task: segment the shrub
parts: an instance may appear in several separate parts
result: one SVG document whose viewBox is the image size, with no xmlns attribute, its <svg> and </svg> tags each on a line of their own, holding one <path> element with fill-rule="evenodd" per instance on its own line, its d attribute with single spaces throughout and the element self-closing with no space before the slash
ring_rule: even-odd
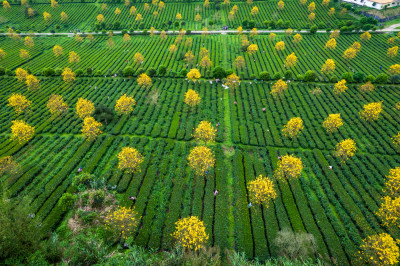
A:
<svg viewBox="0 0 400 266">
<path fill-rule="evenodd" d="M 354 81 L 360 83 L 364 81 L 365 75 L 364 73 L 358 72 L 356 73 L 355 73 L 354 77 Z"/>
<path fill-rule="evenodd" d="M 187 72 L 187 68 L 186 70 L 185 68 L 181 70 L 180 75 L 185 77 L 186 76 L 188 71 Z"/>
<path fill-rule="evenodd" d="M 400 75 L 394 75 L 390 77 L 390 82 L 394 84 L 400 84 Z"/>
<path fill-rule="evenodd" d="M 291 70 L 287 70 L 286 72 L 285 70 L 284 76 L 286 80 L 291 79 L 293 76 L 293 72 Z"/>
<path fill-rule="evenodd" d="M 65 211 L 70 210 L 74 205 L 76 200 L 76 196 L 74 194 L 68 193 L 64 193 L 61 197 L 59 201 L 59 204 L 61 208 Z"/>
<path fill-rule="evenodd" d="M 270 79 L 270 73 L 268 71 L 264 71 L 259 74 L 259 79 L 266 81 Z"/>
<path fill-rule="evenodd" d="M 315 34 L 317 32 L 318 28 L 318 27 L 314 25 L 314 27 L 313 25 L 310 29 L 310 33 L 312 34 Z"/>
<path fill-rule="evenodd" d="M 370 81 L 368 82 L 374 82 L 375 81 L 375 77 L 374 76 L 370 74 L 371 75 L 368 75 L 365 79 L 366 82 Z"/>
<path fill-rule="evenodd" d="M 380 84 L 387 83 L 389 78 L 387 74 L 383 73 L 380 74 L 376 77 L 375 82 L 376 83 Z"/>
<path fill-rule="evenodd" d="M 281 79 L 282 78 L 282 74 L 279 72 L 278 72 L 274 74 L 272 79 L 277 80 Z"/>
<path fill-rule="evenodd" d="M 341 79 L 343 79 L 347 81 L 349 83 L 353 82 L 353 74 L 350 72 L 346 72 L 342 74 Z"/>
<path fill-rule="evenodd" d="M 126 77 L 132 76 L 134 74 L 134 70 L 133 67 L 129 66 L 125 67 L 123 71 L 123 75 Z"/>
<path fill-rule="evenodd" d="M 212 73 L 212 77 L 220 79 L 222 79 L 226 77 L 226 73 L 224 69 L 220 66 L 216 66 L 213 70 Z"/>
<path fill-rule="evenodd" d="M 303 80 L 303 81 L 307 82 L 311 82 L 315 81 L 315 80 L 317 77 L 315 71 L 311 70 L 308 70 L 305 74 Z"/>
<path fill-rule="evenodd" d="M 156 70 L 155 69 L 151 67 L 151 68 L 148 69 L 146 73 L 148 76 L 152 77 L 156 74 Z"/>
<path fill-rule="evenodd" d="M 338 82 L 338 77 L 336 75 L 332 75 L 330 78 L 330 82 L 334 83 Z"/>
<path fill-rule="evenodd" d="M 164 76 L 166 73 L 166 68 L 167 70 L 166 66 L 160 66 L 158 69 L 158 75 L 160 76 Z"/>
<path fill-rule="evenodd" d="M 82 173 L 80 174 L 79 174 L 74 177 L 73 178 L 72 184 L 73 186 L 77 186 L 82 184 L 88 187 L 89 185 L 90 187 L 90 182 L 95 179 L 95 176 L 88 173 Z"/>
<path fill-rule="evenodd" d="M 55 70 L 51 68 L 45 68 L 42 70 L 42 74 L 45 76 L 54 76 L 55 74 Z"/>
</svg>

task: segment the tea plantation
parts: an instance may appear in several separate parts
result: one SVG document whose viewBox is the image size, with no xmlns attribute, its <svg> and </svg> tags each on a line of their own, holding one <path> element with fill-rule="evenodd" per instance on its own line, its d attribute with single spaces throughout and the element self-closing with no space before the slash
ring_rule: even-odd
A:
<svg viewBox="0 0 400 266">
<path fill-rule="evenodd" d="M 389 51 L 400 44 L 400 32 L 370 31 L 369 38 L 360 37 L 365 18 L 337 3 L 315 1 L 315 20 L 309 20 L 309 2 L 288 0 L 280 11 L 278 1 L 216 2 L 167 1 L 161 10 L 158 2 L 59 2 L 55 8 L 53 1 L 11 2 L 0 10 L 0 27 L 4 34 L 0 36 L 0 182 L 3 210 L 10 202 L 9 211 L 0 211 L 0 240 L 0 263 L 105 264 L 115 254 L 131 254 L 123 248 L 138 246 L 159 254 L 180 247 L 202 253 L 177 237 L 178 222 L 192 216 L 203 222 L 206 238 L 198 240 L 202 247 L 220 247 L 221 263 L 235 264 L 226 249 L 242 255 L 245 260 L 265 261 L 284 256 L 299 262 L 345 265 L 389 265 L 398 263 L 399 249 L 395 240 L 400 239 L 399 212 L 384 206 L 383 201 L 392 199 L 390 206 L 398 210 L 398 186 L 388 187 L 390 176 L 397 182 L 392 170 L 400 167 L 399 142 L 396 137 L 400 130 L 400 56 Z M 11 239 L 6 233 L 16 227 L 10 222 L 20 209 L 28 208 L 29 220 L 40 228 L 40 248 L 26 248 L 26 254 L 17 254 L 16 248 L 26 236 L 15 232 Z M 276 240 L 286 231 L 309 234 L 315 247 L 301 256 L 288 257 Z M 188 158 L 195 147 L 205 147 L 211 150 L 215 162 L 200 175 Z M 276 197 L 264 197 L 261 204 L 256 202 L 250 188 L 259 175 L 271 179 Z M 109 236 L 108 227 L 116 223 L 109 214 L 124 207 L 125 212 L 134 211 L 135 226 L 127 226 L 122 217 L 117 235 Z M 121 168 L 121 151 L 126 147 L 135 148 L 142 156 L 139 166 L 131 172 Z M 278 178 L 286 154 L 301 159 L 300 174 L 294 178 Z M 82 98 L 94 103 L 89 115 L 102 124 L 92 127 L 93 139 L 83 131 L 88 117 L 81 116 L 78 103 Z M 196 129 L 202 121 L 209 121 L 216 132 L 211 142 L 196 139 Z M 121 115 L 116 106 L 123 95 L 134 98 L 133 111 Z M 224 26 L 234 29 L 243 26 L 243 21 L 264 32 L 250 34 L 217 30 Z M 330 114 L 340 114 L 342 126 L 330 133 L 323 125 Z M 60 95 L 67 107 L 55 115 L 48 110 L 53 95 Z M 354 140 L 356 149 L 347 157 L 338 153 L 338 144 L 347 139 Z M 291 138 L 284 135 L 293 117 L 302 119 L 300 130 Z M 48 244 L 56 235 L 61 243 L 55 260 L 50 258 Z M 186 93 L 193 89 L 200 98 L 198 104 L 188 105 Z M 15 121 L 21 121 L 34 128 L 34 134 L 28 137 L 28 128 L 15 130 Z M 369 103 L 382 103 L 382 109 L 373 108 L 366 113 L 374 118 L 366 119 L 362 112 Z M 321 71 L 328 58 L 334 61 L 334 71 Z M 387 255 L 382 255 L 371 238 L 386 236 L 378 241 Z M 311 33 L 309 28 L 315 24 L 325 32 Z M 92 178 L 89 183 L 75 181 L 85 175 Z M 336 39 L 337 46 L 329 50 L 326 43 Z M 351 58 L 345 55 L 350 47 L 357 54 Z M 271 26 L 271 21 L 283 20 L 283 26 Z M 60 21 L 61 12 L 68 13 L 68 21 Z M 280 82 L 285 84 L 278 96 L 275 90 Z M 235 4 L 239 8 L 232 19 L 230 12 Z M 21 95 L 26 100 L 12 101 L 13 95 Z M 200 77 L 189 76 L 193 69 L 199 70 Z M 250 15 L 253 6 L 259 7 L 259 14 Z M 65 77 L 68 69 L 74 73 L 71 81 Z M 103 193 L 98 203 L 91 193 Z M 291 66 L 288 58 L 294 53 L 296 62 Z M 342 81 L 346 87 L 341 93 L 336 92 Z M 277 42 L 285 42 L 284 50 L 277 49 Z M 104 14 L 105 24 L 98 21 L 98 14 Z M 138 12 L 144 17 L 140 22 L 134 20 Z M 52 18 L 45 21 L 43 12 L 48 12 Z M 204 58 L 211 60 L 211 65 L 203 66 Z M 72 249 L 85 242 L 86 249 Z M 243 66 L 238 66 L 238 56 L 244 60 Z M 57 56 L 55 46 L 62 47 L 61 53 Z M 147 83 L 140 80 L 144 76 L 152 81 Z M 333 16 L 328 13 L 331 8 L 337 9 Z M 29 7 L 35 11 L 34 15 L 27 14 Z M 301 35 L 301 41 L 295 41 L 295 34 Z M 132 265 L 155 264 L 148 261 Z M 130 15 L 131 5 L 138 10 Z M 73 52 L 80 56 L 74 63 Z M 96 241 L 78 240 L 79 236 Z M 72 203 L 64 200 L 71 194 Z M 150 33 L 151 26 L 160 31 Z M 103 182 L 100 188 L 92 182 Z M 128 228 L 133 231 L 124 237 Z M 28 81 L 36 77 L 40 82 Z M 340 28 L 334 37 L 332 31 Z M 249 50 L 255 44 L 255 53 Z"/>
</svg>

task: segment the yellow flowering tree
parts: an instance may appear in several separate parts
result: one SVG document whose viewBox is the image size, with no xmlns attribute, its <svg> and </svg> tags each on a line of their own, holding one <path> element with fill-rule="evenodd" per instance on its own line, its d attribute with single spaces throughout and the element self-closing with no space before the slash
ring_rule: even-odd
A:
<svg viewBox="0 0 400 266">
<path fill-rule="evenodd" d="M 188 163 L 191 169 L 194 170 L 197 175 L 201 176 L 205 176 L 206 173 L 213 167 L 214 167 L 215 161 L 215 157 L 211 149 L 205 146 L 199 146 L 192 148 L 189 155 L 188 156 Z"/>
<path fill-rule="evenodd" d="M 20 82 L 24 82 L 29 74 L 28 73 L 27 71 L 21 68 L 17 68 L 15 72 L 15 76 L 18 81 Z"/>
<path fill-rule="evenodd" d="M 100 129 L 100 128 L 102 125 L 103 124 L 97 121 L 92 117 L 90 116 L 88 116 L 84 118 L 84 120 L 82 130 L 81 129 L 82 134 L 87 141 L 92 141 L 97 138 L 98 135 L 102 133 Z"/>
<path fill-rule="evenodd" d="M 375 121 L 379 119 L 379 116 L 382 111 L 382 102 L 374 102 L 364 105 L 362 112 L 361 110 L 360 113 L 360 117 L 366 121 Z"/>
<path fill-rule="evenodd" d="M 139 65 L 143 63 L 145 59 L 143 55 L 142 54 L 137 52 L 138 53 L 135 53 L 133 60 L 135 64 Z"/>
<path fill-rule="evenodd" d="M 188 51 L 184 56 L 184 61 L 189 64 L 192 65 L 194 62 L 195 57 L 192 51 Z"/>
<path fill-rule="evenodd" d="M 58 57 L 63 54 L 63 48 L 61 46 L 57 45 L 56 44 L 53 48 L 53 52 L 56 58 L 57 57 Z"/>
<path fill-rule="evenodd" d="M 276 43 L 275 48 L 277 51 L 283 51 L 285 48 L 285 43 L 282 41 L 280 41 Z"/>
<path fill-rule="evenodd" d="M 206 56 L 202 58 L 199 65 L 204 68 L 210 68 L 212 66 L 212 62 L 208 56 Z"/>
<path fill-rule="evenodd" d="M 61 74 L 63 78 L 63 81 L 68 83 L 72 83 L 76 78 L 75 77 L 75 73 L 69 68 L 64 68 L 63 73 Z"/>
<path fill-rule="evenodd" d="M 116 8 L 114 12 L 114 14 L 118 16 L 119 14 L 120 16 L 121 10 L 118 8 Z"/>
<path fill-rule="evenodd" d="M 334 155 L 340 159 L 341 163 L 345 163 L 348 159 L 355 155 L 356 149 L 356 144 L 354 140 L 350 139 L 345 139 L 338 143 L 337 144 L 334 153 Z"/>
<path fill-rule="evenodd" d="M 50 96 L 46 106 L 49 110 L 52 115 L 56 115 L 59 116 L 67 112 L 68 108 L 68 107 L 67 103 L 65 103 L 62 96 L 53 94 L 53 95 Z"/>
<path fill-rule="evenodd" d="M 14 93 L 9 97 L 8 102 L 8 106 L 11 106 L 14 110 L 17 115 L 18 115 L 28 110 L 31 104 L 31 101 L 27 100 L 27 98 L 23 95 Z"/>
<path fill-rule="evenodd" d="M 3 1 L 3 9 L 7 10 L 11 9 L 11 7 L 8 1 L 4 0 L 6 1 Z"/>
<path fill-rule="evenodd" d="M 383 190 L 385 193 L 393 198 L 396 198 L 400 196 L 400 167 L 396 167 L 394 168 L 389 170 L 389 174 L 386 179 L 385 185 Z"/>
<path fill-rule="evenodd" d="M 133 97 L 128 96 L 125 94 L 124 93 L 116 102 L 115 109 L 117 113 L 121 115 L 123 114 L 128 115 L 133 111 L 133 107 L 136 103 L 136 102 Z"/>
<path fill-rule="evenodd" d="M 284 1 L 280 0 L 277 5 L 278 5 L 278 10 L 283 10 L 285 4 Z"/>
<path fill-rule="evenodd" d="M 118 160 L 118 168 L 122 171 L 126 171 L 124 172 L 129 173 L 140 172 L 140 164 L 144 162 L 144 158 L 141 153 L 138 152 L 137 149 L 130 147 L 123 147 L 121 151 L 122 152 L 119 152 L 117 156 Z"/>
<path fill-rule="evenodd" d="M 53 8 L 57 8 L 58 6 L 58 2 L 54 0 L 51 0 L 51 7 Z"/>
<path fill-rule="evenodd" d="M 329 16 L 333 16 L 335 13 L 335 8 L 333 7 L 329 9 L 328 14 Z"/>
<path fill-rule="evenodd" d="M 186 249 L 197 251 L 199 249 L 203 248 L 206 244 L 209 237 L 206 232 L 206 229 L 203 222 L 199 218 L 195 216 L 191 216 L 191 217 L 179 219 L 175 224 L 176 228 L 175 232 L 172 235 L 179 245 Z"/>
<path fill-rule="evenodd" d="M 195 21 L 197 22 L 201 20 L 202 19 L 201 15 L 197 13 L 195 17 Z"/>
<path fill-rule="evenodd" d="M 181 20 L 182 18 L 182 17 L 181 13 L 178 12 L 176 16 L 176 20 Z"/>
<path fill-rule="evenodd" d="M 254 55 L 258 50 L 258 45 L 256 44 L 252 44 L 248 46 L 247 49 L 247 53 L 251 54 L 249 55 Z"/>
<path fill-rule="evenodd" d="M 357 54 L 357 50 L 352 47 L 351 47 L 346 50 L 344 52 L 342 57 L 348 60 L 354 59 L 355 58 Z"/>
<path fill-rule="evenodd" d="M 152 81 L 150 77 L 145 73 L 143 73 L 139 75 L 137 79 L 137 83 L 138 83 L 140 87 L 144 88 L 148 88 L 152 86 Z"/>
<path fill-rule="evenodd" d="M 34 41 L 32 37 L 28 36 L 26 36 L 24 40 L 24 45 L 30 48 L 32 48 L 34 45 Z"/>
<path fill-rule="evenodd" d="M 301 159 L 296 157 L 293 155 L 285 155 L 281 157 L 281 158 L 278 162 L 277 168 L 274 173 L 275 178 L 279 179 L 284 181 L 287 180 L 295 179 L 300 177 L 303 169 L 303 164 Z"/>
<path fill-rule="evenodd" d="M 195 106 L 199 104 L 201 99 L 199 96 L 199 94 L 195 91 L 191 89 L 190 89 L 185 93 L 185 97 L 184 102 L 189 105 L 189 106 L 193 108 Z"/>
<path fill-rule="evenodd" d="M 80 59 L 80 57 L 76 52 L 72 51 L 70 52 L 69 53 L 69 63 L 79 63 Z"/>
<path fill-rule="evenodd" d="M 64 12 L 61 12 L 60 16 L 60 20 L 63 22 L 69 21 L 68 20 L 68 14 L 67 16 L 66 12 L 62 11 Z"/>
<path fill-rule="evenodd" d="M 336 40 L 335 38 L 330 38 L 332 39 L 329 39 L 325 45 L 325 48 L 328 49 L 332 50 L 336 48 L 337 45 Z"/>
<path fill-rule="evenodd" d="M 199 79 L 200 79 L 201 75 L 199 71 L 196 69 L 191 69 L 187 74 L 187 78 L 190 80 L 195 81 Z"/>
<path fill-rule="evenodd" d="M 135 15 L 137 12 L 137 10 L 135 6 L 131 6 L 130 11 L 130 16 Z"/>
<path fill-rule="evenodd" d="M 388 70 L 391 75 L 393 75 L 400 74 L 400 64 L 397 64 L 390 66 L 389 70 Z"/>
<path fill-rule="evenodd" d="M 310 5 L 308 7 L 308 11 L 311 12 L 315 11 L 316 6 L 315 3 L 315 2 L 314 2 L 310 3 Z"/>
<path fill-rule="evenodd" d="M 275 189 L 273 181 L 267 177 L 263 177 L 262 175 L 259 175 L 256 179 L 249 182 L 247 186 L 249 195 L 249 198 L 252 203 L 262 205 L 268 208 L 270 200 L 274 200 L 277 196 L 276 189 Z"/>
<path fill-rule="evenodd" d="M 340 118 L 340 114 L 330 114 L 324 121 L 322 125 L 326 130 L 328 133 L 332 133 L 337 131 L 339 127 L 343 126 L 343 122 L 341 116 Z"/>
<path fill-rule="evenodd" d="M 400 227 L 400 197 L 386 196 L 382 199 L 382 202 L 379 209 L 376 214 L 377 214 L 377 216 L 381 218 L 383 225 L 389 227 L 393 226 L 396 227 Z"/>
<path fill-rule="evenodd" d="M 110 212 L 105 218 L 105 229 L 113 234 L 116 238 L 126 239 L 134 234 L 136 228 L 139 224 L 140 218 L 135 210 L 120 206 L 115 210 Z"/>
<path fill-rule="evenodd" d="M 206 143 L 210 142 L 214 142 L 215 140 L 216 135 L 217 131 L 212 125 L 211 122 L 207 121 L 201 121 L 195 130 L 193 137 L 198 141 L 203 141 Z"/>
<path fill-rule="evenodd" d="M 284 136 L 292 139 L 296 138 L 298 135 L 299 134 L 300 134 L 304 127 L 303 124 L 303 120 L 299 117 L 293 117 L 295 118 L 291 118 L 286 125 L 285 124 L 282 130 Z"/>
<path fill-rule="evenodd" d="M 395 46 L 391 48 L 388 48 L 387 55 L 392 58 L 396 57 L 398 52 L 398 46 Z"/>
<path fill-rule="evenodd" d="M 175 53 L 178 49 L 178 47 L 174 44 L 172 44 L 168 49 L 169 52 L 171 53 Z"/>
<path fill-rule="evenodd" d="M 254 6 L 251 10 L 251 15 L 254 16 L 258 14 L 259 12 L 259 10 L 257 6 Z"/>
<path fill-rule="evenodd" d="M 13 176 L 14 176 L 18 175 L 22 173 L 22 167 L 16 162 L 12 156 L 6 156 L 0 158 L 0 176 L 7 174 Z"/>
<path fill-rule="evenodd" d="M 400 133 L 399 131 L 396 135 L 391 138 L 393 143 L 399 151 L 400 149 Z"/>
<path fill-rule="evenodd" d="M 293 53 L 289 54 L 286 58 L 285 62 L 287 67 L 292 67 L 296 66 L 297 62 L 297 58 L 299 58 L 294 54 L 296 53 Z"/>
<path fill-rule="evenodd" d="M 343 79 L 343 80 L 337 82 L 334 86 L 333 92 L 337 95 L 342 93 L 346 91 L 349 88 L 346 85 L 346 80 Z"/>
<path fill-rule="evenodd" d="M 268 37 L 269 37 L 269 40 L 275 40 L 276 38 L 276 34 L 274 33 L 270 33 Z"/>
<path fill-rule="evenodd" d="M 24 59 L 25 60 L 30 58 L 30 55 L 28 51 L 24 49 L 20 49 L 20 58 Z"/>
<path fill-rule="evenodd" d="M 22 144 L 29 141 L 29 140 L 33 138 L 35 131 L 35 127 L 31 126 L 25 122 L 21 120 L 14 120 L 13 122 L 12 120 L 11 131 L 11 141 L 15 140 L 21 144 Z"/>
<path fill-rule="evenodd" d="M 288 86 L 286 82 L 281 79 L 274 83 L 274 85 L 272 87 L 272 91 L 271 89 L 270 94 L 274 96 L 274 97 L 283 95 L 283 94 L 288 88 Z"/>
<path fill-rule="evenodd" d="M 224 85 L 225 85 L 231 88 L 232 90 L 239 86 L 240 80 L 240 78 L 234 73 L 233 73 L 226 77 L 226 79 Z"/>
<path fill-rule="evenodd" d="M 358 87 L 359 91 L 364 93 L 367 92 L 372 92 L 375 88 L 373 84 L 369 81 L 365 83 L 366 84 L 361 85 Z"/>
<path fill-rule="evenodd" d="M 167 35 L 164 29 L 162 32 L 161 30 L 160 36 L 159 36 L 161 40 L 166 40 L 167 39 Z"/>
<path fill-rule="evenodd" d="M 92 102 L 89 100 L 83 98 L 79 98 L 76 105 L 76 112 L 79 118 L 84 119 L 92 115 L 95 109 L 93 102 Z"/>
<path fill-rule="evenodd" d="M 285 35 L 290 36 L 293 34 L 293 29 L 289 28 L 285 30 Z"/>
<path fill-rule="evenodd" d="M 241 69 L 245 66 L 245 58 L 244 60 L 243 56 L 239 56 L 235 59 L 234 64 L 235 68 L 240 70 Z"/>
<path fill-rule="evenodd" d="M 360 35 L 360 39 L 363 41 L 367 41 L 370 40 L 371 36 L 372 35 L 368 32 L 364 32 L 364 33 Z"/>
<path fill-rule="evenodd" d="M 369 236 L 365 239 L 360 247 L 361 251 L 359 251 L 360 257 L 365 265 L 396 265 L 399 261 L 399 248 L 397 244 L 397 241 L 392 238 L 389 234 L 385 233 L 381 233 L 373 236 Z"/>
<path fill-rule="evenodd" d="M 321 69 L 321 73 L 325 74 L 329 75 L 327 74 L 332 74 L 335 70 L 335 64 L 334 60 L 330 59 L 327 59 L 325 63 L 324 64 Z"/>
<path fill-rule="evenodd" d="M 316 15 L 314 14 L 316 13 L 312 12 L 308 15 L 308 19 L 311 21 L 313 21 L 314 20 Z"/>
<path fill-rule="evenodd" d="M 97 22 L 101 23 L 105 21 L 104 16 L 103 14 L 99 14 L 98 16 L 97 14 Z"/>
<path fill-rule="evenodd" d="M 6 52 L 2 49 L 0 47 L 0 61 L 2 59 L 6 56 Z"/>
<path fill-rule="evenodd" d="M 43 14 L 44 19 L 46 23 L 50 21 L 51 17 L 51 15 L 47 12 L 45 11 Z"/>
<path fill-rule="evenodd" d="M 330 0 L 323 0 L 322 3 L 322 4 L 324 7 L 328 7 L 330 2 Z"/>
<path fill-rule="evenodd" d="M 35 90 L 39 88 L 39 84 L 40 80 L 33 75 L 28 75 L 26 79 L 26 83 L 28 90 Z"/>
<path fill-rule="evenodd" d="M 301 42 L 302 40 L 302 36 L 298 33 L 294 35 L 293 38 L 293 42 L 296 43 L 296 44 Z"/>
</svg>

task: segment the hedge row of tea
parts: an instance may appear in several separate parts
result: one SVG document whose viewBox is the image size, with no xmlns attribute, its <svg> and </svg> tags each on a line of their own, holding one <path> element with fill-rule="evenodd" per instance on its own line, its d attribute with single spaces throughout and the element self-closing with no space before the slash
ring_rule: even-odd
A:
<svg viewBox="0 0 400 266">
<path fill-rule="evenodd" d="M 114 47 L 108 47 L 107 42 L 108 38 L 96 36 L 94 42 L 77 42 L 74 38 L 58 37 L 34 38 L 35 47 L 28 49 L 32 58 L 25 60 L 19 57 L 20 49 L 25 49 L 23 42 L 3 37 L 0 42 L 0 47 L 6 52 L 6 56 L 0 62 L 0 66 L 9 70 L 14 70 L 18 67 L 31 70 L 35 75 L 41 75 L 44 68 L 61 69 L 69 66 L 75 71 L 80 69 L 85 76 L 87 69 L 91 69 L 93 74 L 97 76 L 116 74 L 122 75 L 127 67 L 132 67 L 134 75 L 143 71 L 152 71 L 154 76 L 179 77 L 187 77 L 183 75 L 191 68 L 199 68 L 203 77 L 212 78 L 212 69 L 217 66 L 222 66 L 225 70 L 232 69 L 243 79 L 258 78 L 261 72 L 267 71 L 272 78 L 275 74 L 283 75 L 288 68 L 284 66 L 287 55 L 294 53 L 298 58 L 298 63 L 291 70 L 295 79 L 309 70 L 314 70 L 321 81 L 327 81 L 331 79 L 331 75 L 324 75 L 319 71 L 327 59 L 333 59 L 336 64 L 335 74 L 339 79 L 345 72 L 362 73 L 366 76 L 370 74 L 376 76 L 387 71 L 390 66 L 398 63 L 397 57 L 391 58 L 387 55 L 387 49 L 393 46 L 387 43 L 388 35 L 376 34 L 369 41 L 361 42 L 359 35 L 341 35 L 337 40 L 337 48 L 332 50 L 325 49 L 325 44 L 329 39 L 327 35 L 303 35 L 303 40 L 297 44 L 293 43 L 293 36 L 277 35 L 276 40 L 271 40 L 266 36 L 258 36 L 250 38 L 250 42 L 258 45 L 258 50 L 253 56 L 241 50 L 240 36 L 188 36 L 184 38 L 192 38 L 193 42 L 191 46 L 185 45 L 185 39 L 179 43 L 175 43 L 177 36 L 169 36 L 163 41 L 157 36 L 149 37 L 133 35 L 129 43 L 124 43 L 121 36 L 113 37 Z M 348 60 L 342 57 L 344 51 L 357 41 L 361 43 L 361 50 L 354 59 Z M 199 66 L 201 60 L 200 55 L 200 48 L 208 48 L 213 66 L 207 69 Z M 237 56 L 244 56 L 246 64 L 243 69 L 235 69 L 234 62 Z M 184 60 L 184 54 L 191 50 L 195 56 L 193 65 L 187 64 Z M 76 52 L 81 58 L 79 63 L 69 63 L 69 53 L 72 51 Z M 51 49 L 57 44 L 63 48 L 63 55 L 56 58 Z M 145 59 L 142 64 L 135 64 L 133 60 L 135 53 L 141 53 Z M 278 51 L 274 48 L 277 41 L 284 41 L 286 49 L 282 51 Z M 165 66 L 167 70 L 165 74 L 158 74 L 159 66 Z M 168 50 L 173 43 L 177 45 L 177 51 L 173 53 Z M 398 46 L 400 40 L 396 40 Z"/>
<path fill-rule="evenodd" d="M 26 8 L 19 5 L 12 5 L 10 10 L 0 9 L 0 14 L 3 18 L 1 24 L 4 30 L 7 26 L 22 31 L 35 31 L 48 32 L 52 30 L 59 32 L 79 30 L 88 31 L 106 29 L 120 30 L 125 29 L 148 29 L 152 27 L 172 30 L 177 28 L 176 23 L 186 29 L 195 30 L 201 30 L 203 26 L 218 29 L 225 25 L 236 28 L 246 20 L 254 21 L 256 28 L 266 28 L 264 21 L 280 21 L 286 23 L 286 27 L 299 28 L 305 28 L 311 25 L 319 25 L 323 23 L 324 27 L 336 28 L 341 19 L 353 19 L 348 15 L 341 16 L 337 14 L 329 16 L 327 7 L 323 7 L 320 2 L 316 0 L 315 18 L 312 22 L 308 18 L 309 13 L 307 7 L 312 1 L 303 6 L 296 0 L 285 1 L 285 8 L 279 12 L 277 1 L 257 1 L 252 5 L 244 3 L 233 3 L 227 6 L 221 5 L 218 11 L 212 2 L 208 8 L 203 7 L 203 2 L 189 3 L 175 3 L 167 2 L 164 9 L 160 10 L 157 6 L 150 4 L 148 11 L 144 9 L 144 3 L 131 3 L 143 17 L 139 22 L 135 20 L 136 14 L 130 15 L 130 8 L 122 4 L 107 3 L 107 8 L 103 11 L 99 3 L 64 3 L 60 2 L 58 8 L 53 8 L 49 4 L 34 4 L 30 6 L 36 13 L 32 16 L 28 16 Z M 228 19 L 230 10 L 235 4 L 239 7 L 233 20 Z M 96 28 L 98 14 L 104 14 L 104 23 Z M 258 15 L 252 16 L 250 10 L 253 6 L 257 6 L 260 10 Z M 68 16 L 67 22 L 61 21 L 60 12 L 65 12 Z M 50 20 L 46 22 L 43 17 L 43 12 L 48 12 L 51 16 Z M 195 18 L 196 14 L 201 14 L 201 20 L 196 22 Z M 114 13 L 117 7 L 122 11 L 118 16 Z M 182 19 L 177 21 L 176 16 L 178 12 L 182 15 Z M 154 12 L 158 12 L 155 17 Z"/>
</svg>

